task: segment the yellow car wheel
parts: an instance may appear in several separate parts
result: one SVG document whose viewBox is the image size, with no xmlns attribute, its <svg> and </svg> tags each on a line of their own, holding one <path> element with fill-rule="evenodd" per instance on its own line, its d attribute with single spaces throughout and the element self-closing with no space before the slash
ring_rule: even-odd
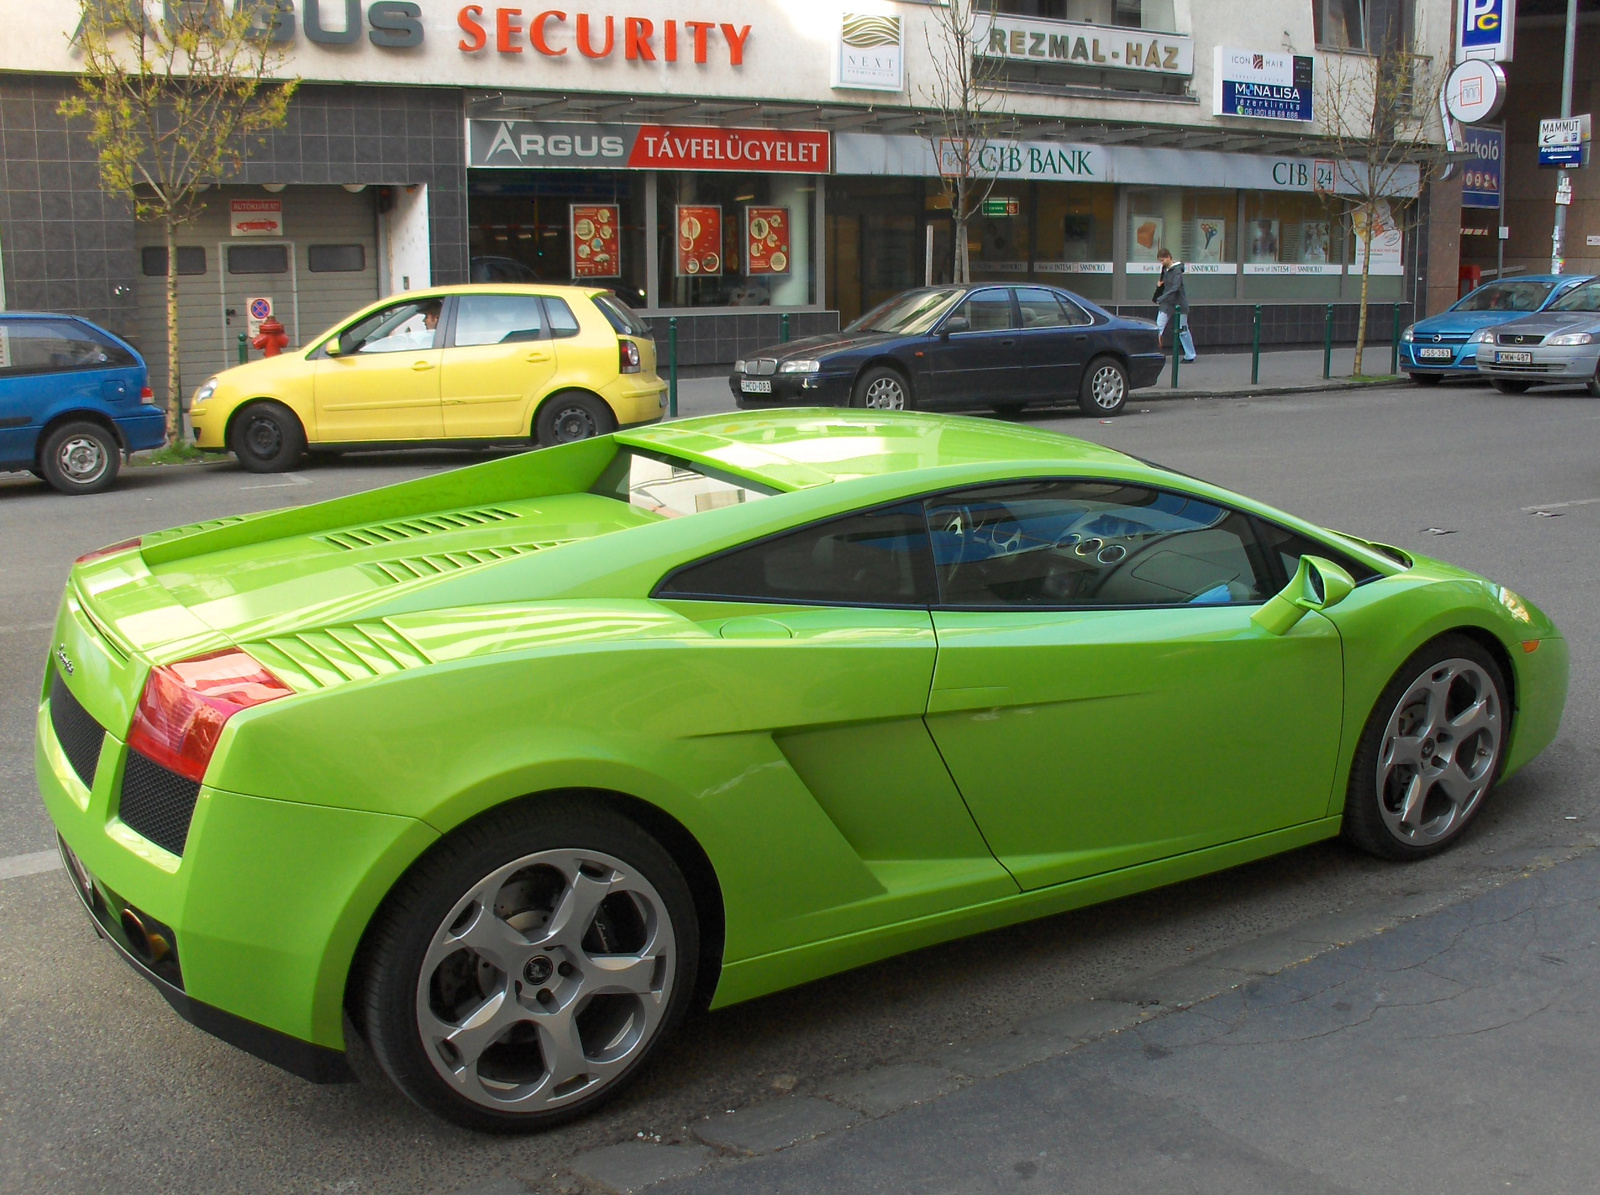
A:
<svg viewBox="0 0 1600 1195">
<path fill-rule="evenodd" d="M 256 473 L 286 472 L 299 468 L 306 450 L 306 439 L 304 430 L 295 414 L 277 402 L 259 401 L 248 405 L 236 414 L 229 427 L 228 445 L 246 470 Z"/>
<path fill-rule="evenodd" d="M 596 396 L 578 391 L 565 391 L 557 394 L 546 400 L 540 408 L 535 421 L 536 439 L 543 446 L 571 443 L 607 434 L 616 430 L 617 422 L 608 404 Z"/>
</svg>

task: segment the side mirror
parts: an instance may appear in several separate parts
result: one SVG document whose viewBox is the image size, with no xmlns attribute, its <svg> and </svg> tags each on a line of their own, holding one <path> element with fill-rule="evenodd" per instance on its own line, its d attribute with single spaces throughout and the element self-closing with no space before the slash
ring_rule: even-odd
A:
<svg viewBox="0 0 1600 1195">
<path fill-rule="evenodd" d="M 327 341 L 323 349 L 324 353 L 329 357 L 337 357 L 343 355 L 343 348 L 340 337 L 336 336 Z"/>
<path fill-rule="evenodd" d="M 969 318 L 963 317 L 951 317 L 945 321 L 940 330 L 941 338 L 946 339 L 953 334 L 968 332 L 971 327 Z"/>
<path fill-rule="evenodd" d="M 1296 574 L 1285 588 L 1262 606 L 1252 618 L 1253 622 L 1270 633 L 1283 636 L 1298 623 L 1308 611 L 1326 611 L 1344 600 L 1355 588 L 1354 580 L 1343 568 L 1324 558 L 1307 555 L 1301 557 Z"/>
</svg>

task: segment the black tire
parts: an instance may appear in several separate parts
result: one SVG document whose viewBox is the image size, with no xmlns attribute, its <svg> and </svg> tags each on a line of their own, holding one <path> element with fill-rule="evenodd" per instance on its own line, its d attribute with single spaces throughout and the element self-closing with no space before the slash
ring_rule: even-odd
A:
<svg viewBox="0 0 1600 1195">
<path fill-rule="evenodd" d="M 1595 376 L 1591 376 L 1585 383 L 1585 391 L 1591 397 L 1600 398 L 1600 371 Z"/>
<path fill-rule="evenodd" d="M 306 450 L 306 439 L 303 427 L 293 412 L 279 403 L 268 401 L 257 401 L 249 404 L 236 414 L 229 428 L 228 441 L 229 447 L 246 470 L 255 473 L 277 473 L 297 470 L 302 464 Z"/>
<path fill-rule="evenodd" d="M 447 837 L 414 866 L 385 901 L 364 940 L 350 987 L 351 1010 L 385 1073 L 415 1104 L 465 1127 L 496 1132 L 536 1131 L 583 1116 L 615 1096 L 640 1073 L 647 1058 L 680 1023 L 693 999 L 698 977 L 700 937 L 693 896 L 679 868 L 659 844 L 628 818 L 590 799 L 552 798 L 519 802 L 483 816 Z M 611 887 L 575 933 L 560 929 L 560 911 L 586 878 L 609 871 Z M 582 1058 L 572 1080 L 557 1083 L 557 1067 L 546 1062 L 545 1042 L 570 1042 L 575 1028 Z M 648 976 L 643 992 L 586 994 L 596 976 Z M 466 1037 L 460 1022 L 490 1006 L 504 1028 Z M 487 951 L 500 954 L 498 963 L 467 944 L 481 925 Z M 451 1034 L 425 1041 L 423 1020 Z M 506 1091 L 522 1091 L 523 1109 L 507 1107 Z M 492 890 L 495 902 L 487 911 L 479 897 Z M 475 1054 L 470 1060 L 454 1042 L 457 1037 Z M 594 955 L 610 961 L 611 969 L 594 966 Z"/>
<path fill-rule="evenodd" d="M 1126 368 L 1113 357 L 1101 356 L 1090 361 L 1084 370 L 1077 403 L 1085 415 L 1103 416 L 1116 415 L 1125 407 L 1130 386 Z"/>
<path fill-rule="evenodd" d="M 858 378 L 851 397 L 851 407 L 880 410 L 910 410 L 915 408 L 915 396 L 910 382 L 899 370 L 885 366 L 877 366 L 867 370 Z"/>
<path fill-rule="evenodd" d="M 1388 860 L 1409 861 L 1428 857 L 1452 845 L 1481 810 L 1501 772 L 1512 725 L 1506 683 L 1500 666 L 1481 644 L 1466 635 L 1451 632 L 1424 645 L 1402 665 L 1378 699 L 1364 729 L 1352 764 L 1342 825 L 1344 838 L 1367 853 Z M 1444 729 L 1476 706 L 1468 699 L 1475 693 L 1486 698 L 1480 727 L 1464 734 Z M 1416 730 L 1421 763 L 1413 768 L 1403 762 L 1408 736 L 1390 737 L 1391 724 L 1399 730 Z M 1413 781 L 1417 786 L 1416 826 L 1408 829 L 1403 816 Z M 1456 802 L 1447 790 L 1451 783 L 1466 791 L 1464 799 Z M 1434 767 L 1448 756 L 1447 767 Z"/>
<path fill-rule="evenodd" d="M 1426 373 L 1414 372 L 1409 375 L 1410 380 L 1417 385 L 1426 387 L 1438 385 L 1443 379 L 1443 375 L 1435 373 Z"/>
<path fill-rule="evenodd" d="M 1516 379 L 1492 378 L 1491 383 L 1496 391 L 1502 394 L 1513 395 L 1526 393 L 1533 383 Z"/>
<path fill-rule="evenodd" d="M 61 425 L 49 433 L 39 448 L 37 475 L 59 492 L 71 495 L 84 495 L 102 492 L 114 483 L 120 467 L 120 447 L 114 435 L 102 425 L 87 421 L 73 421 Z"/>
<path fill-rule="evenodd" d="M 541 446 L 547 447 L 589 439 L 614 432 L 618 425 L 610 406 L 597 396 L 577 391 L 567 391 L 551 396 L 540 406 L 535 419 L 535 437 Z"/>
</svg>

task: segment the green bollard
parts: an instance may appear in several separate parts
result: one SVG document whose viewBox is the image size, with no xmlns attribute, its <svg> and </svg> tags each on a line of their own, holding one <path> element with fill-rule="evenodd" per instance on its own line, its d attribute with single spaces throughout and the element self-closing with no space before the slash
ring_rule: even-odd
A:
<svg viewBox="0 0 1600 1195">
<path fill-rule="evenodd" d="M 1399 374 L 1399 351 L 1401 324 L 1400 306 L 1397 302 L 1393 308 L 1393 323 L 1391 343 L 1391 366 L 1390 375 L 1394 376 Z"/>
<path fill-rule="evenodd" d="M 1253 328 L 1251 385 L 1259 385 L 1260 350 L 1261 336 L 1262 305 L 1258 304 L 1254 308 L 1254 323 Z"/>
<path fill-rule="evenodd" d="M 790 323 L 790 315 L 787 311 L 780 316 L 781 342 L 787 343 L 791 340 Z"/>
<path fill-rule="evenodd" d="M 248 348 L 247 333 L 242 332 L 238 334 L 237 342 L 238 344 L 238 360 L 240 365 L 248 364 Z"/>
<path fill-rule="evenodd" d="M 1175 389 L 1179 387 L 1179 370 L 1181 355 L 1181 324 L 1182 316 L 1175 313 L 1173 320 L 1169 326 L 1173 329 L 1173 341 L 1172 374 L 1171 386 Z"/>
<path fill-rule="evenodd" d="M 669 376 L 669 401 L 668 410 L 669 418 L 675 419 L 678 414 L 678 380 L 677 317 L 669 317 L 669 343 L 668 354 Z"/>
<path fill-rule="evenodd" d="M 1325 380 L 1331 378 L 1331 363 L 1333 336 L 1334 310 L 1334 304 L 1328 304 L 1326 310 L 1324 356 L 1324 367 L 1323 376 Z"/>
</svg>

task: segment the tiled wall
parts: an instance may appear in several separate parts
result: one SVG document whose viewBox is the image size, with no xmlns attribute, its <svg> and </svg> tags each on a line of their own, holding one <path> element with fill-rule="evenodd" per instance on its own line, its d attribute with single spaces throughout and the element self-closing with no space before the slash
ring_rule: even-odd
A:
<svg viewBox="0 0 1600 1195">
<path fill-rule="evenodd" d="M 129 203 L 100 190 L 97 158 L 80 128 L 69 129 L 55 109 L 72 87 L 70 80 L 0 76 L 0 242 L 8 307 L 80 313 L 122 334 L 134 333 L 135 235 Z M 250 183 L 428 183 L 433 281 L 439 285 L 466 281 L 468 257 L 462 105 L 459 93 L 446 89 L 306 86 L 295 96 L 285 128 L 269 136 L 246 164 L 239 181 Z"/>
<path fill-rule="evenodd" d="M 782 339 L 782 313 L 762 310 L 732 313 L 685 314 L 677 316 L 679 367 L 728 364 L 759 349 L 776 344 Z M 831 312 L 795 312 L 790 314 L 790 339 L 795 340 L 814 335 L 836 332 L 840 328 L 839 313 Z M 669 325 L 669 317 L 652 317 L 648 320 L 654 333 L 662 370 L 666 368 Z"/>
<path fill-rule="evenodd" d="M 1324 341 L 1328 303 L 1305 304 L 1262 304 L 1261 347 L 1320 346 Z M 1249 350 L 1253 339 L 1254 305 L 1193 306 L 1189 319 L 1198 348 Z M 1390 344 L 1395 308 L 1399 306 L 1401 329 L 1413 320 L 1410 303 L 1373 302 L 1368 305 L 1367 344 Z M 1351 303 L 1334 303 L 1334 344 L 1352 345 L 1356 337 L 1360 305 Z M 1130 304 L 1107 308 L 1120 315 L 1154 321 L 1157 308 L 1148 304 Z"/>
</svg>

